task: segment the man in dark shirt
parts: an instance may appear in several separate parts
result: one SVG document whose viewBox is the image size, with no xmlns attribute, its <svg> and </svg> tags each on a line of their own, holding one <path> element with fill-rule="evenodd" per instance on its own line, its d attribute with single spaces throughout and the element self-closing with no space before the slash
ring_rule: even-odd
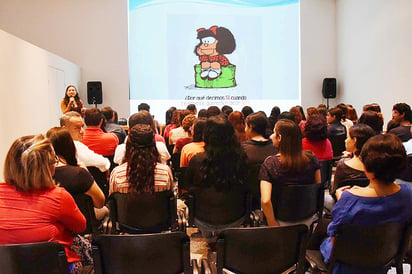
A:
<svg viewBox="0 0 412 274">
<path fill-rule="evenodd" d="M 411 109 L 409 105 L 405 103 L 398 103 L 393 106 L 392 113 L 392 120 L 399 124 L 399 126 L 388 131 L 391 133 L 396 135 L 403 141 L 401 142 L 406 142 L 410 139 L 412 138 L 411 125 L 412 117 L 412 113 Z"/>
</svg>

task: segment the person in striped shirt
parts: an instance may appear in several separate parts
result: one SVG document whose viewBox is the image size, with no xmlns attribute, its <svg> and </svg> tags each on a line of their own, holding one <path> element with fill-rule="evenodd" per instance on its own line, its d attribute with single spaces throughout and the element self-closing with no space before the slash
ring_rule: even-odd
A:
<svg viewBox="0 0 412 274">
<path fill-rule="evenodd" d="M 158 152 L 156 148 L 153 129 L 149 125 L 141 124 L 137 124 L 131 128 L 127 140 L 126 145 L 125 162 L 114 169 L 113 170 L 110 177 L 110 194 L 114 192 L 127 193 L 131 192 L 144 193 L 150 193 L 172 189 L 174 184 L 171 169 L 166 165 L 158 162 Z"/>
</svg>

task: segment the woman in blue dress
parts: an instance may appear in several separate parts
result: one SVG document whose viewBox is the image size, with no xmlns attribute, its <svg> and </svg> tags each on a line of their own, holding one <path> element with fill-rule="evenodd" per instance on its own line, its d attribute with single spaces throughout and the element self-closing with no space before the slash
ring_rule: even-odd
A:
<svg viewBox="0 0 412 274">
<path fill-rule="evenodd" d="M 338 201 L 332 211 L 332 221 L 328 227 L 328 237 L 321 245 L 321 252 L 324 257 L 325 264 L 329 262 L 333 244 L 333 237 L 336 235 L 337 227 L 343 224 L 361 224 L 370 225 L 394 222 L 398 222 L 407 223 L 412 221 L 412 212 L 410 209 L 412 205 L 412 189 L 406 184 L 395 184 L 394 181 L 396 177 L 404 168 L 406 164 L 406 152 L 399 138 L 391 134 L 379 135 L 370 138 L 364 146 L 361 152 L 360 157 L 365 167 L 365 173 L 371 183 L 366 187 L 342 187 L 336 191 Z M 367 272 L 365 270 L 341 264 L 336 264 L 333 273 L 387 273 L 387 269 L 374 269 Z"/>
</svg>

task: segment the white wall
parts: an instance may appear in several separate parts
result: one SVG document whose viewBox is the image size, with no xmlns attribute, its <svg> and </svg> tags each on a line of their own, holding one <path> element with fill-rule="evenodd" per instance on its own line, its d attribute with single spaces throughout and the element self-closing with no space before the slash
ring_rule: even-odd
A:
<svg viewBox="0 0 412 274">
<path fill-rule="evenodd" d="M 13 141 L 19 137 L 25 135 L 44 133 L 52 126 L 58 126 L 61 113 L 60 109 L 61 91 L 69 83 L 80 84 L 80 68 L 76 65 L 5 32 L 0 29 L 0 95 L 2 99 L 2 106 L 0 109 L 0 126 L 1 130 L 0 139 L 0 181 L 3 177 L 3 163 L 8 150 Z"/>
<path fill-rule="evenodd" d="M 128 0 L 80 0 L 60 1 L 50 0 L 20 1 L 0 0 L 0 28 L 29 42 L 65 58 L 81 66 L 81 82 L 78 89 L 83 102 L 87 104 L 87 81 L 102 81 L 103 91 L 103 104 L 97 107 L 109 105 L 118 111 L 120 117 L 129 117 L 128 38 Z M 64 97 L 64 90 L 61 90 L 61 97 Z"/>
<path fill-rule="evenodd" d="M 337 47 L 336 42 L 336 7 L 335 0 L 301 0 L 300 4 L 301 10 L 300 9 L 301 43 L 301 78 L 302 104 L 305 109 L 311 106 L 316 106 L 321 103 L 327 104 L 321 93 L 323 78 L 336 78 L 337 61 L 336 54 Z M 338 104 L 334 98 L 329 100 L 330 106 Z"/>
<path fill-rule="evenodd" d="M 412 91 L 410 87 L 412 78 L 412 0 L 337 0 L 337 34 L 338 48 L 337 52 L 338 66 L 337 72 L 340 85 L 339 100 L 344 102 L 353 104 L 359 113 L 364 104 L 375 102 L 381 105 L 385 121 L 391 120 L 391 107 L 398 102 L 405 102 L 412 105 Z"/>
</svg>

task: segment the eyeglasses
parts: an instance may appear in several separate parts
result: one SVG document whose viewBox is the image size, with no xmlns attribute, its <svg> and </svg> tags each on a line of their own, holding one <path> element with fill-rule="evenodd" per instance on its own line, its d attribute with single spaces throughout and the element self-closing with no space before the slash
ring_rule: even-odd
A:
<svg viewBox="0 0 412 274">
<path fill-rule="evenodd" d="M 54 160 L 50 160 L 49 164 L 50 162 L 50 165 L 54 165 L 58 163 L 59 161 L 59 157 L 56 155 L 55 154 Z"/>
</svg>

